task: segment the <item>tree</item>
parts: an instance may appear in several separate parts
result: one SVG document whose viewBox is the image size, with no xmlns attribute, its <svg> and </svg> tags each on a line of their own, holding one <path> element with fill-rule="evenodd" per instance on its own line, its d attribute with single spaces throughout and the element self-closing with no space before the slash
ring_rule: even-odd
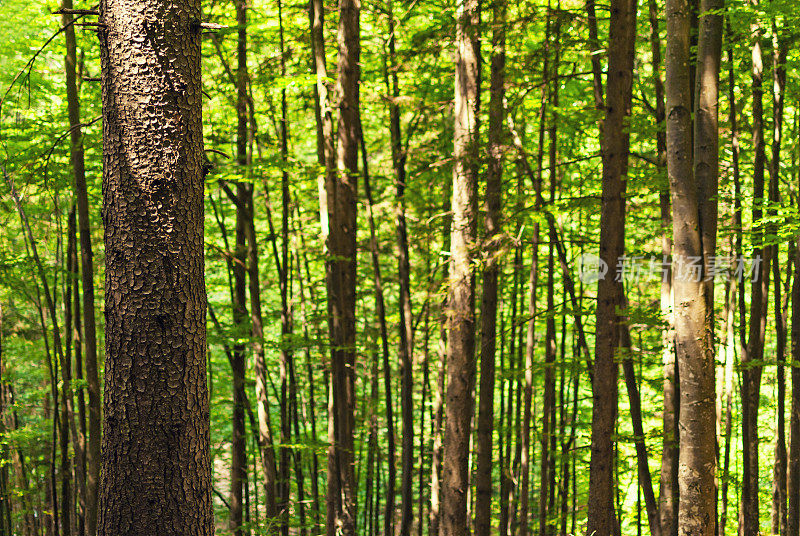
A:
<svg viewBox="0 0 800 536">
<path fill-rule="evenodd" d="M 354 536 L 356 532 L 356 487 L 354 467 L 355 349 L 356 263 L 356 214 L 359 136 L 360 22 L 360 0 L 339 0 L 338 56 L 336 93 L 339 97 L 335 175 L 329 175 L 326 185 L 326 195 L 330 232 L 327 240 L 328 258 L 326 262 L 328 293 L 328 313 L 331 347 L 329 429 L 327 519 L 327 536 L 339 535 Z"/>
<path fill-rule="evenodd" d="M 146 2 L 138 0 L 103 0 L 101 33 L 104 121 L 104 190 L 103 215 L 106 231 L 106 362 L 103 453 L 99 534 L 187 534 L 210 536 L 213 532 L 209 448 L 209 412 L 206 379 L 206 300 L 203 252 L 203 153 L 200 74 L 200 6 L 198 1 Z"/>
<path fill-rule="evenodd" d="M 442 510 L 440 536 L 466 536 L 469 532 L 469 522 L 467 516 L 468 465 L 470 430 L 474 407 L 473 391 L 476 368 L 474 346 L 475 320 L 474 315 L 475 293 L 475 278 L 472 251 L 476 244 L 477 232 L 478 113 L 479 109 L 480 69 L 479 29 L 480 9 L 479 0 L 460 0 L 457 4 L 456 37 L 454 123 L 454 150 L 450 279 L 448 302 L 448 333 L 446 420 L 443 447 Z"/>
<path fill-rule="evenodd" d="M 611 7 L 607 88 L 605 107 L 606 111 L 601 133 L 601 147 L 603 164 L 600 236 L 600 259 L 611 269 L 615 269 L 625 250 L 625 193 L 628 168 L 629 136 L 626 121 L 630 114 L 637 5 L 635 0 L 614 0 Z M 592 387 L 593 400 L 590 475 L 587 533 L 608 536 L 619 534 L 620 529 L 613 502 L 614 479 L 613 474 L 614 456 L 612 436 L 617 416 L 617 385 L 618 367 L 615 355 L 620 344 L 619 325 L 622 320 L 618 312 L 624 306 L 624 293 L 621 281 L 610 274 L 598 281 L 595 353 Z"/>
</svg>

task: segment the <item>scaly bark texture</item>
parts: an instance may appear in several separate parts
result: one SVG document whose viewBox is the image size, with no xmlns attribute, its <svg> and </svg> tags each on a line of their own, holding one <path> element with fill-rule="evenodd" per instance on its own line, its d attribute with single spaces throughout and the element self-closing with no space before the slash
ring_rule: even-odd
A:
<svg viewBox="0 0 800 536">
<path fill-rule="evenodd" d="M 139 0 L 102 0 L 101 8 L 102 94 L 104 113 L 104 205 L 106 261 L 106 368 L 100 520 L 98 533 L 102 536 L 132 535 L 212 536 L 213 532 L 209 446 L 209 412 L 206 382 L 206 302 L 203 249 L 203 150 L 201 104 L 200 49 L 200 0 L 145 1 Z"/>
<path fill-rule="evenodd" d="M 620 534 L 613 501 L 614 493 L 614 451 L 612 437 L 617 417 L 618 373 L 616 350 L 619 345 L 619 321 L 618 310 L 623 304 L 624 293 L 621 281 L 617 281 L 613 272 L 625 250 L 625 195 L 629 148 L 629 137 L 626 122 L 631 106 L 633 60 L 636 31 L 636 0 L 614 0 L 611 4 L 609 59 L 605 108 L 606 112 L 601 134 L 601 144 L 603 165 L 600 243 L 600 258 L 609 266 L 609 273 L 598 282 L 594 375 L 592 385 L 593 399 L 590 480 L 588 503 L 587 534 L 606 536 Z"/>
<path fill-rule="evenodd" d="M 332 441 L 328 454 L 327 536 L 356 536 L 356 485 L 354 467 L 355 350 L 356 260 L 356 230 L 359 129 L 360 30 L 360 0 L 340 0 L 339 9 L 337 87 L 339 113 L 337 133 L 336 173 L 326 181 L 327 204 L 330 229 L 327 242 L 329 258 L 326 263 L 328 291 L 328 306 L 331 348 L 331 382 L 329 428 L 329 437 Z"/>
<path fill-rule="evenodd" d="M 476 368 L 475 355 L 475 276 L 472 260 L 477 237 L 477 192 L 480 65 L 479 30 L 480 19 L 479 0 L 461 0 L 457 3 L 456 34 L 454 120 L 454 148 L 450 282 L 448 301 L 448 335 L 446 417 L 443 450 L 442 504 L 440 536 L 467 536 L 470 526 L 467 514 L 467 492 L 469 488 L 468 459 L 469 455 L 471 424 L 474 407 L 473 392 Z"/>
</svg>

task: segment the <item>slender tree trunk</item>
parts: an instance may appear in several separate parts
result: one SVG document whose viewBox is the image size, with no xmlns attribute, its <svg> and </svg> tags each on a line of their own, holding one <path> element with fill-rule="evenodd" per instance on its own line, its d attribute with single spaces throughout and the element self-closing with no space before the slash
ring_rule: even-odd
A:
<svg viewBox="0 0 800 536">
<path fill-rule="evenodd" d="M 662 332 L 663 399 L 662 436 L 662 453 L 659 486 L 659 502 L 658 507 L 661 536 L 677 536 L 678 494 L 678 401 L 677 364 L 675 360 L 674 335 L 672 312 L 672 231 L 670 194 L 668 185 L 662 188 L 659 195 L 662 237 L 661 241 L 662 271 L 660 302 L 661 313 L 667 324 Z M 656 101 L 655 112 L 655 120 L 658 127 L 656 137 L 658 156 L 658 171 L 663 174 L 666 170 L 666 133 L 664 128 L 665 110 L 664 84 L 661 76 L 662 58 L 658 7 L 655 0 L 649 0 L 650 38 L 652 60 L 653 80 Z"/>
<path fill-rule="evenodd" d="M 775 461 L 773 472 L 772 534 L 786 534 L 787 528 L 786 491 L 787 487 L 787 455 L 785 431 L 785 398 L 786 388 L 785 373 L 786 319 L 780 279 L 781 272 L 778 260 L 779 244 L 773 244 L 772 266 L 774 285 L 774 300 L 778 399 L 777 404 L 777 424 L 775 450 Z M 772 53 L 773 65 L 772 75 L 773 79 L 773 131 L 771 164 L 769 169 L 770 175 L 769 198 L 772 203 L 776 204 L 780 202 L 780 156 L 783 121 L 784 90 L 786 82 L 785 62 L 788 51 L 786 40 L 779 34 L 779 30 L 773 17 L 773 49 Z M 791 272 L 787 272 L 787 277 L 791 277 Z"/>
<path fill-rule="evenodd" d="M 499 254 L 502 236 L 502 181 L 505 93 L 505 25 L 507 6 L 506 0 L 494 0 L 493 5 L 491 75 L 490 84 L 488 152 L 489 161 L 486 183 L 486 212 L 485 221 L 483 290 L 481 302 L 480 364 L 480 389 L 476 441 L 476 473 L 475 536 L 489 536 L 491 528 L 492 474 L 493 470 L 492 441 L 494 430 L 495 366 L 498 287 L 498 275 L 500 271 Z"/>
<path fill-rule="evenodd" d="M 746 350 L 743 355 L 742 416 L 743 465 L 741 510 L 743 534 L 755 534 L 759 532 L 758 431 L 758 415 L 763 356 L 766 333 L 767 305 L 769 270 L 769 248 L 764 247 L 762 233 L 756 230 L 753 234 L 753 258 L 761 261 L 760 269 L 751 286 L 750 319 Z M 751 29 L 754 39 L 751 51 L 752 71 L 752 114 L 754 162 L 753 179 L 754 194 L 753 209 L 753 222 L 759 222 L 763 213 L 765 153 L 763 116 L 763 59 L 759 24 L 755 23 Z"/>
<path fill-rule="evenodd" d="M 60 460 L 61 496 L 60 508 L 61 514 L 61 524 L 60 533 L 65 536 L 71 535 L 74 509 L 72 486 L 72 462 L 69 451 L 70 435 L 70 424 L 73 418 L 72 372 L 73 326 L 72 285 L 76 282 L 72 274 L 77 273 L 77 266 L 73 265 L 73 259 L 77 260 L 76 251 L 76 215 L 74 205 L 69 212 L 68 220 L 66 262 L 66 273 L 64 295 L 64 318 L 65 346 L 60 365 L 61 369 L 61 407 L 59 436 L 61 456 Z"/>
<path fill-rule="evenodd" d="M 327 535 L 356 536 L 356 487 L 354 469 L 355 343 L 356 267 L 356 222 L 359 131 L 360 27 L 360 0 L 340 0 L 339 11 L 337 89 L 339 112 L 337 133 L 336 174 L 326 185 L 329 219 L 331 226 L 328 241 L 327 279 L 328 283 L 328 306 L 331 346 L 331 408 L 334 412 L 329 419 L 329 436 L 333 441 L 328 453 L 328 502 Z"/>
<path fill-rule="evenodd" d="M 80 106 L 76 74 L 77 64 L 77 51 L 74 28 L 70 23 L 73 15 L 63 14 L 61 23 L 65 26 L 66 50 L 65 62 L 68 110 L 70 125 L 71 159 L 78 216 L 78 225 L 80 237 L 83 319 L 83 340 L 89 408 L 89 425 L 88 448 L 86 452 L 86 491 L 85 505 L 86 529 L 89 536 L 93 536 L 97 533 L 98 490 L 100 469 L 101 417 L 100 380 L 99 382 L 94 296 L 94 272 L 88 198 L 84 162 L 83 139 L 80 116 Z M 62 0 L 62 8 L 66 10 L 73 8 L 73 0 Z"/>
<path fill-rule="evenodd" d="M 106 377 L 100 536 L 170 534 L 179 529 L 182 534 L 209 536 L 213 534 L 209 445 L 209 409 L 206 382 L 206 304 L 203 251 L 203 154 L 200 73 L 200 4 L 195 0 L 144 2 L 140 0 L 103 0 L 100 5 L 104 122 L 104 211 L 106 255 Z M 184 58 L 167 66 L 159 58 Z"/>
<path fill-rule="evenodd" d="M 791 326 L 791 368 L 792 384 L 790 420 L 790 440 L 788 462 L 787 495 L 788 501 L 787 536 L 800 536 L 800 239 L 797 239 L 797 243 L 794 249 L 794 274 L 791 292 L 792 311 Z"/>
<path fill-rule="evenodd" d="M 282 164 L 281 183 L 281 254 L 279 266 L 279 280 L 281 303 L 281 333 L 279 358 L 280 362 L 281 390 L 281 447 L 279 451 L 279 465 L 278 494 L 280 502 L 279 508 L 281 533 L 285 536 L 289 535 L 290 505 L 290 449 L 284 445 L 291 444 L 290 405 L 288 398 L 288 375 L 293 366 L 293 355 L 291 347 L 292 325 L 292 313 L 290 301 L 291 271 L 289 252 L 289 218 L 291 210 L 291 202 L 289 186 L 289 144 L 288 107 L 286 90 L 284 86 L 281 90 L 280 151 Z M 281 76 L 286 77 L 286 54 L 284 41 L 283 2 L 278 0 L 279 43 Z"/>
<path fill-rule="evenodd" d="M 609 56 L 606 101 L 606 113 L 601 133 L 601 144 L 603 164 L 603 198 L 601 210 L 600 259 L 611 269 L 616 267 L 625 250 L 625 196 L 629 146 L 629 137 L 625 124 L 631 108 L 632 78 L 636 28 L 636 0 L 612 0 L 611 10 Z M 615 356 L 619 343 L 619 316 L 617 310 L 623 306 L 623 283 L 608 275 L 598 281 L 594 374 L 592 386 L 593 399 L 590 474 L 587 520 L 587 533 L 602 536 L 618 535 L 620 530 L 613 503 L 614 475 L 614 452 L 612 436 L 617 418 L 617 382 L 618 368 Z"/>
<path fill-rule="evenodd" d="M 469 521 L 467 517 L 467 493 L 469 486 L 468 460 L 471 434 L 470 430 L 474 407 L 473 392 L 476 368 L 474 345 L 475 339 L 475 276 L 473 266 L 473 250 L 477 237 L 477 193 L 480 67 L 479 31 L 480 19 L 480 0 L 458 0 L 456 19 L 456 49 L 454 131 L 454 149 L 451 252 L 450 265 L 450 285 L 448 302 L 447 395 L 443 459 L 441 536 L 466 536 L 469 532 Z"/>
<path fill-rule="evenodd" d="M 413 343 L 412 310 L 410 288 L 410 262 L 407 232 L 405 201 L 406 179 L 406 153 L 401 136 L 400 110 L 399 101 L 400 94 L 396 47 L 396 30 L 394 21 L 392 0 L 388 0 L 386 8 L 389 21 L 388 56 L 388 67 L 385 73 L 386 84 L 389 95 L 389 123 L 392 161 L 395 177 L 396 199 L 395 203 L 396 235 L 396 247 L 398 262 L 399 300 L 399 346 L 398 350 L 400 365 L 401 389 L 402 435 L 401 515 L 400 536 L 410 536 L 413 520 L 413 444 L 414 434 L 412 365 L 413 361 Z"/>
<path fill-rule="evenodd" d="M 439 536 L 440 531 L 442 496 L 442 480 L 444 421 L 444 397 L 446 385 L 447 364 L 447 346 L 448 330 L 447 319 L 448 303 L 446 297 L 441 304 L 439 320 L 439 333 L 437 349 L 438 366 L 436 387 L 433 402 L 433 430 L 431 460 L 431 491 L 429 521 L 429 534 L 433 536 Z M 450 251 L 452 221 L 449 219 L 450 189 L 446 182 L 442 199 L 442 212 L 446 215 L 442 220 L 442 251 Z M 441 287 L 449 283 L 449 262 L 444 265 Z"/>
</svg>

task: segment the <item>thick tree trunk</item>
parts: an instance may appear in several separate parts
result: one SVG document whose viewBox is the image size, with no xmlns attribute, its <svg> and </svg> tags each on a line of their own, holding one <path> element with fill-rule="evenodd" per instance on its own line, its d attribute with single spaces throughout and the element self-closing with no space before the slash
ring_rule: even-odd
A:
<svg viewBox="0 0 800 536">
<path fill-rule="evenodd" d="M 617 310 L 623 306 L 623 285 L 611 274 L 625 250 L 625 194 L 629 147 L 626 119 L 630 115 L 634 50 L 636 31 L 636 0 L 613 0 L 611 6 L 609 57 L 606 100 L 606 113 L 601 132 L 601 143 L 603 164 L 600 242 L 600 258 L 609 268 L 609 273 L 598 284 L 594 373 L 592 387 L 593 399 L 590 474 L 587 520 L 587 533 L 602 536 L 618 535 L 620 530 L 613 503 L 614 475 L 614 452 L 612 436 L 617 418 L 618 368 L 615 356 L 619 341 L 619 316 Z"/>
<path fill-rule="evenodd" d="M 692 134 L 689 53 L 691 8 L 681 0 L 670 0 L 666 9 L 668 16 L 667 75 L 666 79 L 668 170 L 674 211 L 673 230 L 675 249 L 676 276 L 673 283 L 677 358 L 679 363 L 680 395 L 679 514 L 679 534 L 712 536 L 716 528 L 716 491 L 715 482 L 716 452 L 715 429 L 716 409 L 713 337 L 713 287 L 704 280 L 714 256 L 716 237 L 716 199 L 718 172 L 717 96 L 721 38 L 721 16 L 707 12 L 718 7 L 713 2 L 704 0 L 701 9 L 703 13 L 698 46 L 698 71 L 694 113 L 696 121 Z M 702 260 L 700 274 L 693 276 L 690 268 L 693 258 Z M 692 157 L 692 137 L 694 137 L 694 161 Z"/>
<path fill-rule="evenodd" d="M 213 535 L 209 446 L 209 410 L 206 383 L 205 291 L 203 249 L 203 155 L 200 62 L 200 6 L 198 0 L 144 2 L 140 0 L 103 0 L 100 5 L 104 122 L 104 210 L 106 257 L 106 377 L 100 536 L 153 534 L 207 536 Z"/>
<path fill-rule="evenodd" d="M 493 6 L 491 75 L 490 82 L 489 121 L 488 145 L 487 150 L 489 160 L 486 184 L 486 212 L 485 221 L 483 291 L 481 302 L 480 367 L 480 387 L 476 442 L 476 473 L 475 536 L 489 536 L 491 528 L 492 481 L 493 464 L 492 453 L 492 441 L 494 430 L 495 368 L 496 337 L 499 262 L 498 253 L 500 249 L 502 236 L 502 180 L 505 97 L 505 31 L 507 4 L 506 0 L 494 0 Z"/>
<path fill-rule="evenodd" d="M 475 355 L 475 277 L 473 265 L 473 250 L 477 237 L 478 118 L 480 78 L 480 57 L 479 40 L 480 8 L 479 0 L 458 0 L 456 19 L 456 36 L 454 124 L 454 151 L 450 274 L 450 285 L 448 297 L 448 335 L 446 412 L 443 459 L 441 536 L 467 536 L 470 526 L 467 516 L 467 492 L 469 488 L 468 464 L 472 419 L 474 408 L 473 392 L 476 368 Z"/>
<path fill-rule="evenodd" d="M 356 485 L 354 471 L 355 341 L 356 269 L 356 221 L 359 135 L 360 22 L 360 0 L 340 0 L 339 11 L 337 89 L 339 113 L 337 133 L 336 174 L 326 185 L 330 232 L 328 239 L 328 252 L 330 256 L 326 263 L 328 287 L 328 306 L 331 346 L 331 408 L 334 412 L 329 417 L 329 436 L 333 441 L 328 452 L 328 496 L 327 535 L 356 536 Z"/>
</svg>

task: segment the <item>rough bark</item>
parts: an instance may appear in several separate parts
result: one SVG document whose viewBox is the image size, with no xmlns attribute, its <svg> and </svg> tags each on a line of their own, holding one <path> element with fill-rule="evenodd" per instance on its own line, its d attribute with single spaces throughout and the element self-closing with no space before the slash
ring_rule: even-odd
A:
<svg viewBox="0 0 800 536">
<path fill-rule="evenodd" d="M 609 49 L 609 62 L 605 108 L 606 112 L 601 131 L 601 145 L 603 166 L 600 241 L 600 258 L 609 266 L 609 275 L 625 251 L 625 194 L 629 147 L 629 137 L 626 122 L 630 112 L 637 8 L 635 0 L 614 0 L 611 5 Z M 612 437 L 617 417 L 617 386 L 618 366 L 615 356 L 619 342 L 619 322 L 618 309 L 623 306 L 623 283 L 608 275 L 598 281 L 594 374 L 592 387 L 593 398 L 589 497 L 587 516 L 587 534 L 606 536 L 619 535 L 619 526 L 613 502 L 614 476 L 614 453 Z"/>
<path fill-rule="evenodd" d="M 205 292 L 203 249 L 203 155 L 200 64 L 200 2 L 193 0 L 145 2 L 140 0 L 103 0 L 100 5 L 104 125 L 104 212 L 106 256 L 106 367 L 104 429 L 99 535 L 108 536 L 124 533 L 134 536 L 151 534 L 211 536 L 213 532 L 209 446 L 209 412 L 206 382 Z"/>
<path fill-rule="evenodd" d="M 478 112 L 479 106 L 480 71 L 479 26 L 480 22 L 479 0 L 461 0 L 457 3 L 456 30 L 454 125 L 454 150 L 450 274 L 450 285 L 448 297 L 448 328 L 446 413 L 443 460 L 441 536 L 466 536 L 471 526 L 467 517 L 467 492 L 469 488 L 468 461 L 471 435 L 470 430 L 474 407 L 473 392 L 476 368 L 475 355 L 475 278 L 473 262 L 477 233 Z"/>
</svg>

